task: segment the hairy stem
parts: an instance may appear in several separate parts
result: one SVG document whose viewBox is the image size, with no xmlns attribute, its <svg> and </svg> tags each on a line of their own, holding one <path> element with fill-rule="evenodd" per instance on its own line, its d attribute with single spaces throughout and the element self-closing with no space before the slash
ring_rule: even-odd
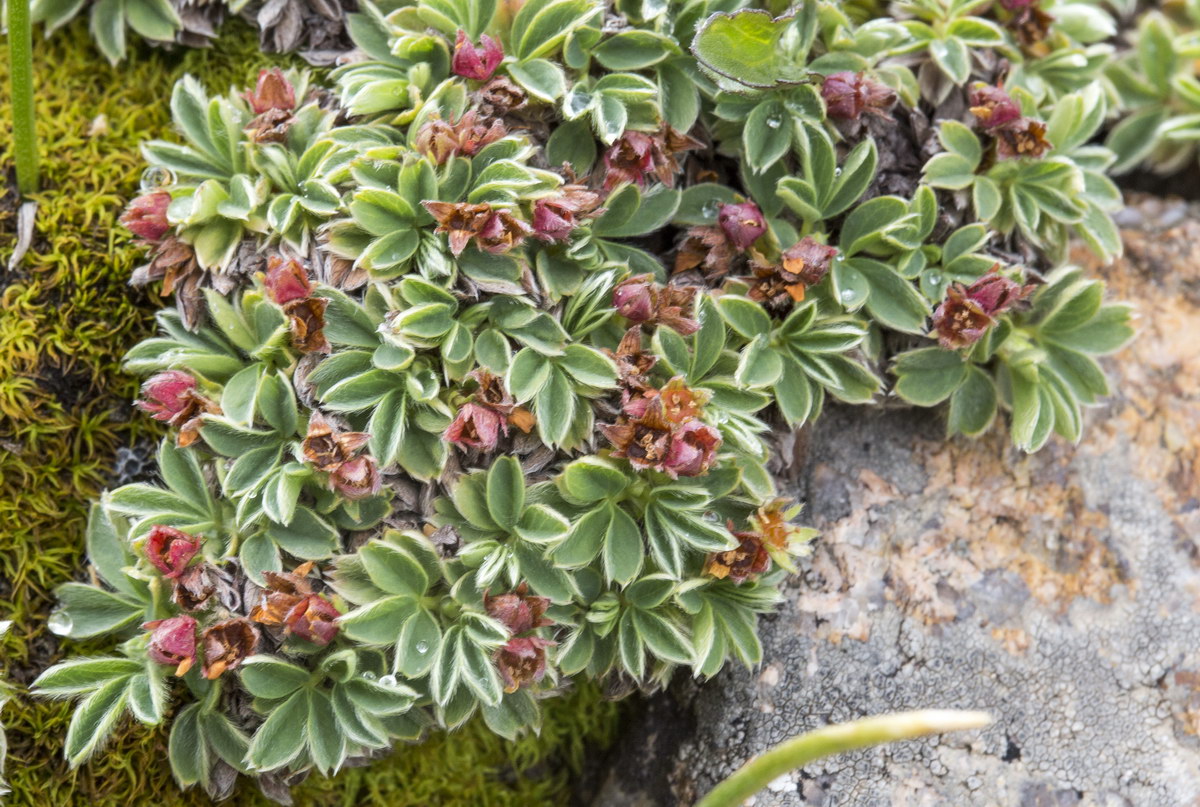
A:
<svg viewBox="0 0 1200 807">
<path fill-rule="evenodd" d="M 737 807 L 778 777 L 821 757 L 889 742 L 951 731 L 984 727 L 991 722 L 991 717 L 985 712 L 949 710 L 919 710 L 863 719 L 843 724 L 828 726 L 793 738 L 750 760 L 701 799 L 695 807 Z"/>
<path fill-rule="evenodd" d="M 30 15 L 30 0 L 7 0 L 7 18 L 13 126 L 13 155 L 16 168 L 18 190 L 24 196 L 37 191 L 39 182 L 37 144 L 35 126 L 35 111 L 33 91 L 32 38 Z"/>
</svg>

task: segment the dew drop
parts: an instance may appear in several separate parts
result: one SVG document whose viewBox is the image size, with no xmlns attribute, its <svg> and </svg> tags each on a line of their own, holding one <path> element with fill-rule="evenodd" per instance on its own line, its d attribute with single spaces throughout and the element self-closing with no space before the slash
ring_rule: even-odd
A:
<svg viewBox="0 0 1200 807">
<path fill-rule="evenodd" d="M 55 634 L 61 636 L 69 635 L 73 627 L 73 622 L 70 616 L 66 611 L 60 610 L 56 610 L 50 615 L 47 625 L 50 631 Z"/>
<path fill-rule="evenodd" d="M 429 651 L 429 646 L 427 642 L 423 641 L 418 641 L 415 646 L 417 653 L 424 655 Z"/>
<path fill-rule="evenodd" d="M 774 129 L 778 129 L 782 124 L 782 119 L 777 116 L 771 116 L 766 120 L 766 124 L 769 128 Z"/>
<path fill-rule="evenodd" d="M 142 191 L 149 191 L 173 184 L 175 180 L 173 173 L 168 169 L 158 166 L 153 166 L 144 170 L 140 177 L 139 184 Z"/>
<path fill-rule="evenodd" d="M 928 275 L 929 284 L 935 285 L 939 285 L 943 282 L 943 278 L 940 274 L 936 273 L 932 273 Z"/>
<path fill-rule="evenodd" d="M 855 292 L 851 289 L 845 289 L 840 292 L 840 297 L 843 302 L 849 302 L 853 300 L 855 296 Z"/>
<path fill-rule="evenodd" d="M 835 176 L 839 176 L 841 175 L 843 171 L 842 167 L 838 167 L 836 168 L 835 169 Z"/>
<path fill-rule="evenodd" d="M 361 677 L 365 680 L 371 681 L 375 680 L 377 676 L 374 672 L 368 671 L 363 672 Z"/>
<path fill-rule="evenodd" d="M 395 676 L 390 674 L 386 675 L 379 679 L 379 684 L 383 686 L 389 687 L 393 687 L 397 685 L 397 680 Z"/>
<path fill-rule="evenodd" d="M 710 200 L 703 205 L 702 212 L 705 217 L 715 217 L 718 213 L 720 205 L 718 201 L 714 200 Z"/>
</svg>

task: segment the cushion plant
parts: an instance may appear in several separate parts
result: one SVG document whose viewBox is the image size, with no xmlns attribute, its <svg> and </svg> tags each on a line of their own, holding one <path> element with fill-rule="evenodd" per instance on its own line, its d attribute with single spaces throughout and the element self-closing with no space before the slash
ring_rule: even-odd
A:
<svg viewBox="0 0 1200 807">
<path fill-rule="evenodd" d="M 180 142 L 145 143 L 146 186 L 121 221 L 146 244 L 149 258 L 133 279 L 175 294 L 176 307 L 159 312 L 160 333 L 129 352 L 126 367 L 146 376 L 140 408 L 172 429 L 158 450 L 159 480 L 112 489 L 93 509 L 87 538 L 92 581 L 63 585 L 52 628 L 73 638 L 111 636 L 111 654 L 65 660 L 37 679 L 41 695 L 79 699 L 64 748 L 72 765 L 86 761 L 127 713 L 149 725 L 171 720 L 169 760 L 179 784 L 226 796 L 242 773 L 275 791 L 312 770 L 326 773 L 479 715 L 505 738 L 538 725 L 541 701 L 588 677 L 621 692 L 664 685 L 681 666 L 706 679 L 731 659 L 752 666 L 762 658 L 755 625 L 813 536 L 772 480 L 777 435 L 817 419 L 827 399 L 866 405 L 893 394 L 915 406 L 946 405 L 948 432 L 978 436 L 1005 414 L 1014 444 L 1026 450 L 1081 435 L 1083 409 L 1108 391 L 1096 359 L 1130 339 L 1129 308 L 1105 302 L 1101 283 L 1060 262 L 1073 234 L 1106 260 L 1121 250 L 1110 215 L 1121 196 L 1106 174 L 1118 156 L 1092 141 L 1121 108 L 1094 55 L 1115 28 L 1107 12 L 1083 3 L 1048 7 L 927 0 L 897 4 L 895 20 L 826 1 L 756 10 L 738 2 L 363 1 L 347 23 L 357 47 L 327 77 L 269 69 L 252 88 L 215 95 L 196 77 L 181 79 L 170 100 Z"/>
</svg>

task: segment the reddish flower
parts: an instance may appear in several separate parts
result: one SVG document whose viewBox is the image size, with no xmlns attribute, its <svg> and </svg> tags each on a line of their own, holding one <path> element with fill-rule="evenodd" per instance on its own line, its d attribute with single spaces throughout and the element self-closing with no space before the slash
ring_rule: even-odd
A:
<svg viewBox="0 0 1200 807">
<path fill-rule="evenodd" d="M 328 299 L 316 297 L 308 297 L 287 302 L 283 307 L 284 314 L 288 315 L 292 346 L 303 353 L 329 353 L 331 348 L 323 332 L 325 323 L 324 314 L 328 304 Z"/>
<path fill-rule="evenodd" d="M 319 594 L 309 594 L 294 605 L 285 618 L 286 632 L 320 646 L 325 646 L 338 634 L 339 627 L 335 620 L 342 614 L 327 600 Z"/>
<path fill-rule="evenodd" d="M 484 595 L 484 606 L 489 616 L 501 622 L 515 635 L 522 634 L 539 627 L 549 626 L 554 622 L 544 616 L 550 604 L 549 598 L 528 594 L 528 584 L 523 582 L 513 592 L 492 597 L 487 591 Z"/>
<path fill-rule="evenodd" d="M 1007 310 L 1033 290 L 1031 286 L 1022 286 L 999 273 L 997 264 L 988 274 L 968 286 L 956 283 L 947 290 L 946 298 L 933 313 L 933 328 L 942 347 L 948 349 L 956 349 L 968 347 L 976 343 L 995 322 L 995 316 Z"/>
<path fill-rule="evenodd" d="M 172 595 L 172 601 L 182 609 L 189 612 L 194 612 L 202 608 L 216 591 L 216 585 L 209 567 L 201 564 L 188 567 L 179 577 L 174 580 Z"/>
<path fill-rule="evenodd" d="M 567 185 L 562 188 L 558 196 L 537 200 L 534 205 L 532 219 L 534 235 L 541 240 L 552 242 L 566 241 L 579 224 L 578 220 L 582 215 L 595 212 L 600 200 L 598 195 L 578 185 Z"/>
<path fill-rule="evenodd" d="M 258 115 L 274 110 L 290 112 L 294 109 L 296 102 L 295 88 L 278 67 L 260 70 L 254 90 L 245 92 L 244 96 L 254 113 Z"/>
<path fill-rule="evenodd" d="M 790 521 L 800 512 L 801 507 L 786 499 L 776 498 L 758 508 L 755 514 L 749 518 L 750 524 L 761 540 L 763 547 L 773 561 L 794 574 L 795 569 L 791 559 L 792 555 L 804 553 L 810 540 L 818 533 L 815 529 L 796 526 Z"/>
<path fill-rule="evenodd" d="M 545 648 L 556 643 L 536 636 L 512 638 L 495 653 L 494 660 L 505 686 L 505 692 L 512 693 L 524 686 L 529 686 L 542 680 L 546 670 L 546 657 Z"/>
<path fill-rule="evenodd" d="M 517 85 L 506 76 L 497 76 L 474 93 L 475 107 L 483 118 L 500 118 L 512 112 L 519 111 L 525 107 L 527 100 L 526 94 L 522 88 Z"/>
<path fill-rule="evenodd" d="M 708 575 L 720 579 L 728 578 L 734 582 L 740 584 L 770 569 L 770 557 L 760 536 L 752 532 L 733 532 L 734 537 L 740 541 L 739 547 L 731 550 L 710 554 L 706 560 L 704 571 Z"/>
<path fill-rule="evenodd" d="M 237 618 L 224 621 L 210 627 L 204 631 L 201 638 L 204 652 L 203 671 L 204 677 L 211 680 L 216 679 L 226 671 L 234 669 L 255 652 L 258 646 L 260 635 L 258 628 L 246 619 Z"/>
<path fill-rule="evenodd" d="M 151 529 L 144 545 L 143 550 L 147 558 L 165 577 L 173 579 L 179 577 L 199 550 L 202 542 L 200 537 L 191 535 L 173 527 L 157 525 Z"/>
<path fill-rule="evenodd" d="M 698 420 L 691 420 L 680 427 L 672 434 L 670 446 L 662 464 L 662 470 L 673 478 L 681 476 L 697 476 L 706 473 L 714 462 L 717 448 L 721 445 L 722 440 L 716 429 Z"/>
<path fill-rule="evenodd" d="M 781 258 L 782 269 L 790 275 L 795 276 L 796 280 L 810 287 L 819 284 L 828 271 L 832 260 L 837 254 L 836 248 L 822 244 L 811 237 L 807 236 L 783 252 Z"/>
<path fill-rule="evenodd" d="M 683 241 L 678 248 L 673 270 L 676 274 L 700 267 L 708 280 L 712 281 L 728 275 L 742 255 L 721 226 L 694 226 L 687 230 Z"/>
<path fill-rule="evenodd" d="M 647 375 L 657 362 L 657 356 L 642 349 L 642 333 L 640 324 L 636 324 L 627 330 L 615 351 L 604 350 L 617 366 L 619 383 L 627 390 L 644 390 L 649 388 L 649 380 Z"/>
<path fill-rule="evenodd" d="M 297 260 L 293 258 L 284 259 L 276 255 L 268 257 L 268 269 L 264 281 L 264 285 L 272 301 L 281 306 L 293 301 L 309 297 L 313 291 L 313 286 L 303 265 Z"/>
<path fill-rule="evenodd" d="M 500 120 L 492 120 L 490 124 L 480 119 L 477 110 L 470 109 L 453 123 L 434 117 L 421 127 L 414 145 L 418 151 L 429 156 L 440 166 L 456 155 L 471 157 L 478 153 L 483 147 L 504 137 L 508 130 Z"/>
<path fill-rule="evenodd" d="M 337 431 L 321 412 L 314 411 L 309 421 L 307 432 L 301 448 L 304 459 L 315 466 L 320 471 L 328 473 L 335 471 L 343 464 L 349 461 L 370 440 L 367 433 Z"/>
<path fill-rule="evenodd" d="M 136 402 L 137 406 L 157 420 L 165 422 L 178 429 L 177 444 L 185 448 L 199 438 L 200 429 L 203 423 L 202 417 L 204 413 L 219 414 L 221 410 L 217 404 L 197 392 L 197 383 L 194 377 L 182 371 L 170 370 L 151 377 L 142 387 L 143 399 Z"/>
<path fill-rule="evenodd" d="M 656 399 L 651 399 L 651 403 L 641 415 L 623 416 L 616 424 L 600 426 L 600 430 L 613 445 L 612 457 L 627 459 L 634 468 L 661 470 L 672 443 L 673 426 L 663 416 Z"/>
<path fill-rule="evenodd" d="M 683 335 L 689 335 L 699 329 L 699 323 L 691 315 L 694 308 L 695 287 L 668 285 L 660 288 L 649 273 L 628 278 L 614 289 L 613 304 L 619 314 L 632 322 L 652 325 L 661 324 L 670 327 Z"/>
<path fill-rule="evenodd" d="M 781 254 L 779 265 L 755 259 L 751 264 L 753 274 L 747 296 L 763 305 L 773 314 L 781 316 L 789 312 L 795 304 L 805 298 L 807 288 L 819 283 L 827 273 L 832 259 L 838 251 L 834 248 L 821 244 L 810 237 L 806 237 Z"/>
<path fill-rule="evenodd" d="M 151 377 L 143 386 L 142 391 L 145 398 L 137 402 L 137 406 L 157 420 L 169 423 L 187 411 L 194 396 L 197 385 L 196 379 L 187 373 L 179 370 L 169 370 Z"/>
<path fill-rule="evenodd" d="M 452 70 L 457 76 L 480 81 L 486 81 L 491 78 L 505 56 L 501 45 L 486 34 L 481 36 L 479 46 L 472 45 L 464 31 L 460 29 L 457 34 L 452 62 Z"/>
<path fill-rule="evenodd" d="M 1023 116 L 1019 105 L 1001 88 L 977 82 L 971 90 L 970 110 L 985 131 L 995 138 L 997 155 L 1001 160 L 1023 157 L 1040 157 L 1053 146 L 1045 139 L 1046 127 L 1043 122 Z"/>
<path fill-rule="evenodd" d="M 632 277 L 620 283 L 613 291 L 613 305 L 619 315 L 635 323 L 642 323 L 648 321 L 654 316 L 657 299 L 656 285 L 650 274 Z"/>
<path fill-rule="evenodd" d="M 357 500 L 377 494 L 381 488 L 381 479 L 377 465 L 374 459 L 368 456 L 360 456 L 343 464 L 330 475 L 330 483 L 332 488 L 346 498 L 352 500 Z"/>
<path fill-rule="evenodd" d="M 658 392 L 657 396 L 661 402 L 663 416 L 668 422 L 678 425 L 686 424 L 698 418 L 701 413 L 703 405 L 707 403 L 711 394 L 702 390 L 694 390 L 688 387 L 682 376 L 675 376 Z"/>
<path fill-rule="evenodd" d="M 461 407 L 456 417 L 444 432 L 443 438 L 448 442 L 467 447 L 478 448 L 490 451 L 495 449 L 501 432 L 508 435 L 508 426 L 507 419 L 493 408 L 469 401 Z"/>
<path fill-rule="evenodd" d="M 484 602 L 488 615 L 503 623 L 512 634 L 512 638 L 496 652 L 494 659 L 505 685 L 506 691 L 511 693 L 522 687 L 538 682 L 544 677 L 546 665 L 545 648 L 555 644 L 538 636 L 522 636 L 538 628 L 554 624 L 544 614 L 550 603 L 548 598 L 529 595 L 527 584 L 523 583 L 513 592 L 495 597 L 485 593 Z"/>
<path fill-rule="evenodd" d="M 196 661 L 196 635 L 197 623 L 195 619 L 189 616 L 179 616 L 171 618 L 143 623 L 142 627 L 152 631 L 147 648 L 149 657 L 156 663 L 175 666 L 175 675 L 183 676 Z"/>
<path fill-rule="evenodd" d="M 508 210 L 496 210 L 491 214 L 475 237 L 476 246 L 483 251 L 495 254 L 503 253 L 521 245 L 526 237 L 533 233 L 532 228 L 525 222 L 517 218 Z"/>
<path fill-rule="evenodd" d="M 169 230 L 171 226 L 167 218 L 167 210 L 171 201 L 171 194 L 163 189 L 142 195 L 133 199 L 120 219 L 120 223 L 146 243 L 159 243 Z"/>
<path fill-rule="evenodd" d="M 680 170 L 676 155 L 691 150 L 702 148 L 702 143 L 664 124 L 658 132 L 651 134 L 628 130 L 605 151 L 604 158 L 606 173 L 604 188 L 610 190 L 625 182 L 632 182 L 644 187 L 652 175 L 669 188 L 673 186 L 675 174 Z"/>
<path fill-rule="evenodd" d="M 1022 118 L 1021 108 L 1001 87 L 991 86 L 978 81 L 972 88 L 970 94 L 970 110 L 984 129 L 989 130 L 1013 124 Z"/>
<path fill-rule="evenodd" d="M 889 119 L 887 112 L 895 103 L 898 98 L 892 89 L 881 83 L 867 77 L 862 72 L 856 73 L 846 71 L 832 74 L 825 78 L 821 90 L 828 117 L 834 119 L 857 121 L 863 113 Z"/>
<path fill-rule="evenodd" d="M 249 616 L 250 620 L 261 624 L 273 626 L 284 625 L 292 609 L 313 593 L 313 588 L 307 576 L 314 566 L 313 561 L 302 563 L 291 572 L 279 572 L 267 571 L 263 573 L 266 583 L 266 588 L 260 596 L 259 601 L 251 610 Z"/>
<path fill-rule="evenodd" d="M 768 229 L 760 208 L 754 202 L 745 202 L 740 204 L 722 204 L 718 216 L 718 223 L 731 242 L 740 249 L 747 249 Z"/>
<path fill-rule="evenodd" d="M 435 201 L 425 201 L 421 203 L 435 219 L 438 225 L 435 232 L 447 233 L 451 253 L 456 257 L 460 255 L 472 238 L 478 235 L 490 221 L 493 209 L 487 204 L 454 203 Z"/>
</svg>

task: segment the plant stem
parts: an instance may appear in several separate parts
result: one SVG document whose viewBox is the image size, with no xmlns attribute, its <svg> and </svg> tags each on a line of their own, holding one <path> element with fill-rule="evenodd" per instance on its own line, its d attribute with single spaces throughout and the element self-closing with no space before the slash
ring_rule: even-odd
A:
<svg viewBox="0 0 1200 807">
<path fill-rule="evenodd" d="M 822 757 L 892 741 L 908 739 L 955 730 L 981 728 L 991 723 L 991 717 L 985 712 L 949 710 L 920 710 L 862 719 L 848 723 L 828 726 L 791 739 L 750 760 L 701 799 L 695 807 L 736 807 L 781 775 Z"/>
<path fill-rule="evenodd" d="M 7 18 L 13 126 L 13 156 L 16 168 L 18 190 L 24 197 L 38 190 L 38 157 L 35 124 L 35 110 L 33 90 L 32 37 L 30 14 L 30 0 L 7 0 Z"/>
</svg>

